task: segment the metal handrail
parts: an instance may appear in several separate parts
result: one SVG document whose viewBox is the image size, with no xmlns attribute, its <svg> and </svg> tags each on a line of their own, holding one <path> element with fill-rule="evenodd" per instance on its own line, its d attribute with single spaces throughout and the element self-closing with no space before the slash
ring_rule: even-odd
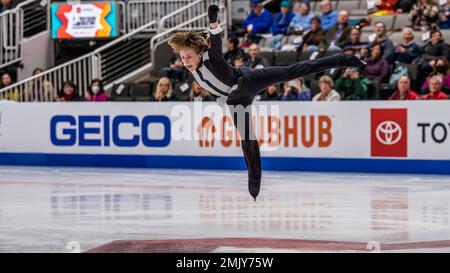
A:
<svg viewBox="0 0 450 273">
<path fill-rule="evenodd" d="M 82 79 L 83 84 L 80 84 L 80 93 L 85 90 L 92 79 L 102 77 L 101 60 L 102 62 L 102 53 L 106 50 L 117 44 L 126 40 L 148 28 L 152 27 L 157 24 L 157 21 L 152 21 L 127 34 L 124 35 L 97 49 L 92 52 L 58 66 L 49 69 L 37 75 L 32 76 L 26 79 L 2 89 L 0 89 L 0 99 L 9 93 L 18 91 L 21 101 L 27 101 L 24 94 L 28 85 L 32 84 L 36 80 L 44 78 L 52 80 L 51 84 L 57 89 L 61 84 L 61 79 L 67 79 L 72 75 L 67 75 L 73 72 L 80 72 L 76 77 L 80 78 L 82 72 L 89 74 Z M 83 71 L 79 68 L 83 65 L 93 72 L 90 75 L 88 71 Z"/>
<path fill-rule="evenodd" d="M 126 18 L 127 24 L 126 28 L 127 32 L 133 30 L 143 24 L 147 21 L 151 21 L 156 20 L 158 21 L 162 18 L 159 16 L 165 16 L 167 10 L 178 10 L 193 1 L 191 0 L 135 0 L 133 1 L 129 1 L 126 3 L 127 7 L 127 11 Z M 149 30 L 154 32 L 158 31 L 158 28 Z"/>
<path fill-rule="evenodd" d="M 198 4 L 199 3 L 203 2 L 205 0 L 198 0 L 196 1 L 191 3 L 181 9 L 174 11 L 161 18 L 160 22 L 158 26 L 158 32 L 161 32 L 164 28 L 164 23 L 170 18 L 171 18 L 179 13 L 189 9 L 189 8 Z"/>
<path fill-rule="evenodd" d="M 148 57 L 143 57 L 139 61 L 132 64 L 127 63 L 125 57 L 115 63 L 114 59 L 118 56 L 126 57 L 133 56 L 130 46 L 129 41 L 131 41 L 133 50 L 142 50 L 146 42 L 146 38 L 147 34 L 143 36 L 149 29 L 159 29 L 160 24 L 155 20 L 137 28 L 129 33 L 122 36 L 97 49 L 90 53 L 60 65 L 47 70 L 40 74 L 33 76 L 0 90 L 0 99 L 9 93 L 18 91 L 22 101 L 28 101 L 26 90 L 34 81 L 41 80 L 50 81 L 57 90 L 61 86 L 61 82 L 67 79 L 71 79 L 80 84 L 80 93 L 86 90 L 88 85 L 93 78 L 108 78 L 108 82 L 105 82 L 105 86 L 111 87 L 118 79 L 126 80 L 131 75 L 136 75 L 135 71 L 144 71 L 143 69 L 150 69 L 155 58 L 155 50 L 158 45 L 168 40 L 169 35 L 195 22 L 206 23 L 207 12 L 205 9 L 203 13 L 189 20 L 155 35 L 148 41 L 148 47 L 145 51 Z M 228 19 L 228 14 L 225 9 L 224 0 L 210 0 L 210 2 L 219 2 L 222 19 L 222 26 L 227 25 Z M 198 0 L 175 12 L 170 13 L 164 19 L 182 13 L 200 3 L 210 3 L 203 0 Z M 117 54 L 126 48 L 129 49 L 126 54 Z M 121 66 L 120 63 L 126 64 L 126 68 Z M 205 29 L 207 25 L 201 27 Z"/>
<path fill-rule="evenodd" d="M 40 3 L 43 1 L 36 0 L 28 0 L 18 4 L 16 7 L 15 7 L 0 14 L 0 23 L 2 24 L 0 27 L 1 31 L 0 32 L 0 42 L 1 40 L 0 49 L 3 52 L 0 52 L 0 67 L 4 67 L 8 65 L 12 64 L 21 60 L 21 44 L 24 38 L 24 7 L 30 4 L 38 2 Z M 4 61 L 1 55 L 6 54 L 10 55 L 6 62 L 2 63 Z M 8 44 L 9 41 L 12 44 Z"/>
<path fill-rule="evenodd" d="M 150 46 L 152 54 L 152 61 L 155 57 L 155 50 L 157 46 L 167 41 L 168 40 L 170 35 L 190 24 L 193 22 L 206 18 L 208 16 L 207 12 L 206 12 L 183 23 L 175 27 L 168 29 L 153 36 L 150 42 Z M 220 25 L 224 28 L 227 24 L 228 20 L 227 21 L 228 14 L 225 8 L 222 4 L 220 7 L 219 5 L 221 12 L 225 11 L 225 16 L 224 20 L 222 20 Z"/>
</svg>

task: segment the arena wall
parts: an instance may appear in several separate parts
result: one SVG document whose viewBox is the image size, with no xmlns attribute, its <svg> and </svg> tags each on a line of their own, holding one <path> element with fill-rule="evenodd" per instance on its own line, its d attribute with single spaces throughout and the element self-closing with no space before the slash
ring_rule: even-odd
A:
<svg viewBox="0 0 450 273">
<path fill-rule="evenodd" d="M 233 124 L 227 107 L 221 107 L 214 103 L 144 103 L 138 102 L 120 103 L 10 103 L 0 103 L 0 165 L 64 166 L 115 167 L 164 168 L 215 169 L 241 170 L 246 169 L 240 146 L 240 142 Z M 446 101 L 422 101 L 404 102 L 361 102 L 314 103 L 308 102 L 256 103 L 252 109 L 257 133 L 262 152 L 263 170 L 298 171 L 365 172 L 450 174 L 450 104 Z"/>
</svg>

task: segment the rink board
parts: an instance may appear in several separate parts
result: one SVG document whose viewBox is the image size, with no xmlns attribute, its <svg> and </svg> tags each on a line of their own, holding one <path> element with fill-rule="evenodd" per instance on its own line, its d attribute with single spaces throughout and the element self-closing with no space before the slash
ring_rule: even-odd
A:
<svg viewBox="0 0 450 273">
<path fill-rule="evenodd" d="M 168 168 L 211 169 L 246 169 L 236 131 L 226 107 L 220 107 L 214 103 L 112 103 L 0 103 L 0 164 L 9 165 Z M 450 174 L 450 103 L 446 101 L 414 101 L 410 102 L 353 102 L 319 103 L 304 102 L 256 103 L 252 111 L 263 158 L 263 168 L 267 170 L 300 171 L 324 171 Z"/>
</svg>

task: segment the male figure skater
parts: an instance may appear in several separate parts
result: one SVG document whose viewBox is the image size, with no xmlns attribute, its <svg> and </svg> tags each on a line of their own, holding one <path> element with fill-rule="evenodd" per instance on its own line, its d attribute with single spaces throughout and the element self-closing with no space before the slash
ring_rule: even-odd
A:
<svg viewBox="0 0 450 273">
<path fill-rule="evenodd" d="M 228 64 L 223 56 L 222 49 L 221 27 L 218 23 L 219 6 L 211 5 L 208 9 L 208 15 L 210 23 L 209 32 L 210 32 L 209 43 L 199 32 L 180 32 L 173 35 L 169 40 L 169 44 L 175 52 L 179 54 L 185 68 L 190 71 L 198 84 L 216 98 L 217 102 L 221 105 L 227 104 L 230 108 L 234 122 L 240 133 L 242 150 L 246 161 L 248 172 L 248 188 L 251 195 L 256 200 L 260 190 L 261 180 L 261 162 L 258 142 L 255 136 L 250 115 L 241 110 L 252 104 L 254 97 L 271 85 L 287 82 L 305 75 L 322 71 L 329 69 L 348 66 L 362 68 L 367 64 L 356 57 L 343 54 L 336 55 L 315 60 L 304 61 L 287 67 L 270 67 L 262 69 L 252 69 L 245 67 L 237 69 Z"/>
</svg>

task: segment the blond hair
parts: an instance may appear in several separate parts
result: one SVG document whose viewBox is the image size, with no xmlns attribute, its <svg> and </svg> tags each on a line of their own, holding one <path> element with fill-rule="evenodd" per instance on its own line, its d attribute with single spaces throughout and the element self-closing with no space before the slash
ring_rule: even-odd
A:
<svg viewBox="0 0 450 273">
<path fill-rule="evenodd" d="M 187 32 L 179 32 L 175 34 L 169 39 L 168 43 L 176 53 L 179 53 L 181 49 L 188 48 L 192 48 L 196 51 L 197 55 L 206 51 L 208 47 L 208 43 L 201 33 L 192 31 Z"/>
<path fill-rule="evenodd" d="M 325 76 L 320 77 L 319 81 L 319 85 L 321 83 L 325 83 L 329 85 L 331 88 L 332 90 L 334 87 L 334 83 L 333 79 L 329 76 L 327 75 L 323 75 Z"/>
<path fill-rule="evenodd" d="M 171 83 L 169 78 L 165 77 L 162 77 L 158 82 L 156 88 L 154 96 L 155 96 L 155 100 L 160 101 L 165 98 L 169 99 L 172 96 L 173 90 Z M 161 84 L 165 83 L 164 82 L 168 84 L 169 86 L 167 89 L 167 91 L 162 91 Z"/>
</svg>

